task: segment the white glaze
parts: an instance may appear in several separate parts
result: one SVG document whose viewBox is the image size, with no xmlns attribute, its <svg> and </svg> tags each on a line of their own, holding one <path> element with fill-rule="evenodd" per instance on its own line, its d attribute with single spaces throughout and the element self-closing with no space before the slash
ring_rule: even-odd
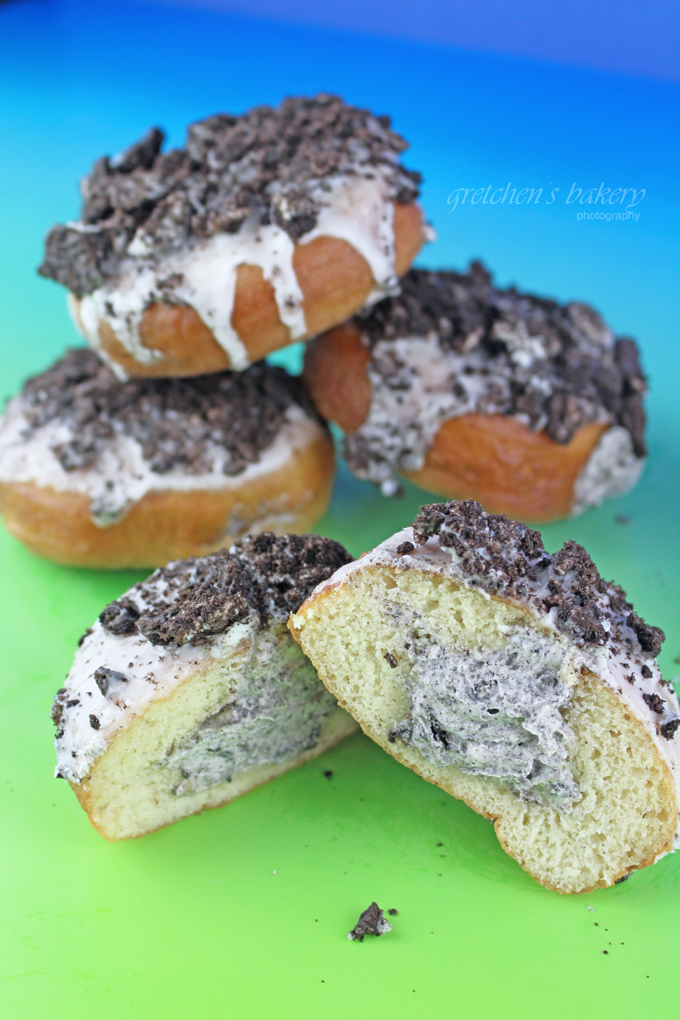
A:
<svg viewBox="0 0 680 1020">
<path fill-rule="evenodd" d="M 356 440 L 369 455 L 367 469 L 361 474 L 380 486 L 384 495 L 393 496 L 400 487 L 394 472 L 416 471 L 423 467 L 427 453 L 443 421 L 471 413 L 503 413 L 504 402 L 509 403 L 512 378 L 502 360 L 492 359 L 476 346 L 461 352 L 442 349 L 437 335 L 425 337 L 413 336 L 379 341 L 373 346 L 367 371 L 372 393 L 369 412 L 359 429 L 345 439 L 350 452 Z M 646 460 L 635 455 L 629 432 L 621 426 L 612 426 L 600 439 L 576 482 L 572 515 L 599 504 L 608 497 L 623 494 L 637 484 Z M 546 355 L 541 339 L 527 335 L 523 322 L 513 331 L 497 329 L 498 337 L 507 344 L 512 362 L 525 368 Z M 538 433 L 547 427 L 547 412 L 533 424 L 527 414 L 517 413 L 512 417 Z M 603 408 L 594 420 L 610 424 L 608 413 Z M 386 376 L 392 381 L 403 380 L 403 386 L 385 385 Z M 532 381 L 533 388 L 540 388 L 544 380 L 537 376 Z"/>
<path fill-rule="evenodd" d="M 662 676 L 655 658 L 634 649 L 638 647 L 635 633 L 622 620 L 618 621 L 628 639 L 627 645 L 618 650 L 609 643 L 602 645 L 577 645 L 556 627 L 556 608 L 547 612 L 535 604 L 547 594 L 547 585 L 554 573 L 551 566 L 540 582 L 527 581 L 528 599 L 524 601 L 508 598 L 529 611 L 539 624 L 551 631 L 564 648 L 575 670 L 585 667 L 591 671 L 619 696 L 629 711 L 642 722 L 660 755 L 669 767 L 676 788 L 676 802 L 680 807 L 680 729 L 669 739 L 662 737 L 656 727 L 663 719 L 648 706 L 642 696 L 656 694 L 667 703 L 666 719 L 680 714 L 678 700 L 672 689 L 662 684 Z M 472 583 L 461 567 L 459 558 L 452 548 L 442 546 L 435 535 L 423 545 L 417 545 L 412 527 L 408 527 L 389 538 L 359 559 L 341 568 L 318 586 L 304 605 L 313 612 L 313 601 L 318 595 L 347 581 L 357 572 L 377 566 L 387 566 L 399 569 L 414 569 L 444 575 L 488 598 L 492 597 L 488 592 Z M 408 541 L 415 549 L 404 555 L 398 555 L 397 548 Z M 648 667 L 652 677 L 642 677 L 642 666 Z M 625 677 L 631 673 L 635 674 L 635 684 L 631 684 Z M 604 627 L 611 629 L 611 620 L 602 619 Z"/>
<path fill-rule="evenodd" d="M 229 475 L 223 471 L 228 456 L 223 448 L 215 444 L 206 451 L 212 462 L 209 470 L 194 474 L 179 466 L 162 473 L 152 470 L 138 441 L 121 430 L 103 445 L 95 463 L 88 468 L 65 471 L 53 451 L 56 446 L 73 439 L 72 431 L 66 423 L 54 422 L 32 431 L 22 409 L 22 397 L 18 396 L 9 402 L 5 413 L 0 419 L 0 482 L 26 482 L 57 491 L 80 493 L 90 499 L 90 514 L 95 524 L 104 527 L 118 522 L 132 506 L 151 491 L 189 491 L 233 489 L 284 466 L 295 452 L 305 447 L 322 433 L 320 426 L 295 405 L 287 409 L 285 422 L 272 443 L 262 453 L 257 461 L 247 465 L 241 473 Z"/>
<path fill-rule="evenodd" d="M 478 371 L 470 374 L 462 373 L 465 365 L 478 369 L 486 366 L 488 360 L 478 349 L 468 353 L 443 352 L 437 336 L 421 337 L 415 336 L 380 341 L 373 347 L 366 373 L 372 385 L 372 397 L 368 415 L 356 433 L 373 456 L 369 462 L 368 477 L 381 486 L 384 495 L 393 496 L 400 486 L 392 471 L 413 471 L 423 467 L 426 454 L 441 424 L 447 419 L 475 411 L 483 403 L 485 395 L 495 392 L 504 381 L 494 374 L 485 375 Z M 383 372 L 393 380 L 403 379 L 403 386 L 384 385 Z"/>
<path fill-rule="evenodd" d="M 395 270 L 394 203 L 388 199 L 385 185 L 380 183 L 380 178 L 350 177 L 344 175 L 325 180 L 313 194 L 314 199 L 322 205 L 316 226 L 299 240 L 301 245 L 309 243 L 317 237 L 328 236 L 347 241 L 367 260 L 374 279 L 374 287 L 365 305 L 373 304 L 389 294 L 397 293 L 398 281 Z"/>
<path fill-rule="evenodd" d="M 572 512 L 575 516 L 590 506 L 599 506 L 606 498 L 624 494 L 636 485 L 643 471 L 647 459 L 635 456 L 629 431 L 620 426 L 614 426 L 606 431 L 596 445 L 576 481 L 574 489 L 574 503 Z"/>
<path fill-rule="evenodd" d="M 235 234 L 219 233 L 176 254 L 168 254 L 159 266 L 150 260 L 151 250 L 141 227 L 128 249 L 128 256 L 115 280 L 84 296 L 79 304 L 80 331 L 102 355 L 99 321 L 107 322 L 117 339 L 140 364 L 151 364 L 163 355 L 142 345 L 139 329 L 144 311 L 154 302 L 164 300 L 160 281 L 178 273 L 183 279 L 171 288 L 173 299 L 193 307 L 228 355 L 233 369 L 241 370 L 249 364 L 248 352 L 231 324 L 238 265 L 245 264 L 261 267 L 264 277 L 272 283 L 281 321 L 289 328 L 292 341 L 305 335 L 306 327 L 301 292 L 291 260 L 296 246 L 286 232 L 274 224 L 262 226 L 251 218 Z M 393 225 L 394 205 L 387 182 L 379 170 L 356 172 L 321 181 L 311 194 L 322 205 L 316 226 L 297 242 L 302 246 L 323 235 L 348 240 L 371 266 L 375 283 L 369 304 L 394 291 L 397 282 L 394 266 L 395 250 Z M 75 306 L 72 300 L 68 303 L 73 315 Z"/>
</svg>

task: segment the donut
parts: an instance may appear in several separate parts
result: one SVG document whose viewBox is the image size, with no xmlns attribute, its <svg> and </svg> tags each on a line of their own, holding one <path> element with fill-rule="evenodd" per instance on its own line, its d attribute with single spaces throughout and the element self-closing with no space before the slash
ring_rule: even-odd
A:
<svg viewBox="0 0 680 1020">
<path fill-rule="evenodd" d="M 537 522 L 571 516 L 631 488 L 640 477 L 645 461 L 643 396 L 647 390 L 633 339 L 615 336 L 592 307 L 579 303 L 564 304 L 516 291 L 495 289 L 490 275 L 478 261 L 466 272 L 410 270 L 401 282 L 401 295 L 384 300 L 364 316 L 327 332 L 307 347 L 304 376 L 315 403 L 325 417 L 338 423 L 345 431 L 344 454 L 354 474 L 377 483 L 387 496 L 399 491 L 398 475 L 447 498 L 478 500 L 487 510 Z"/>
<path fill-rule="evenodd" d="M 299 379 L 263 362 L 240 373 L 226 372 L 190 379 L 137 379 L 121 383 L 90 349 L 72 349 L 47 371 L 29 381 L 0 418 L 0 512 L 9 531 L 38 554 L 64 564 L 110 568 L 160 566 L 173 559 L 202 554 L 230 545 L 248 531 L 305 531 L 327 508 L 334 475 L 334 453 L 331 437 L 311 405 Z"/>
<path fill-rule="evenodd" d="M 661 675 L 656 660 L 664 634 L 638 617 L 618 586 L 603 581 L 585 550 L 570 540 L 554 556 L 545 551 L 539 533 L 502 515 L 489 515 L 473 500 L 424 506 L 412 524 L 319 585 L 288 624 L 329 690 L 360 724 L 365 733 L 403 764 L 493 821 L 502 848 L 542 885 L 567 894 L 611 885 L 673 850 L 677 839 L 680 754 L 678 699 Z"/>
<path fill-rule="evenodd" d="M 433 237 L 416 202 L 420 175 L 402 168 L 398 157 L 408 144 L 390 128 L 390 119 L 347 105 L 338 97 L 286 98 L 279 107 L 259 106 L 238 117 L 221 113 L 190 125 L 185 148 L 162 152 L 164 133 L 157 128 L 115 158 L 101 157 L 82 183 L 83 203 L 81 220 L 54 227 L 46 239 L 45 258 L 38 272 L 68 287 L 70 310 L 78 330 L 120 376 L 185 376 L 243 369 L 272 351 L 330 328 L 392 291 L 426 239 Z"/>
<path fill-rule="evenodd" d="M 287 631 L 286 620 L 318 583 L 351 558 L 338 542 L 312 535 L 275 537 L 271 532 L 242 539 L 231 549 L 171 563 L 106 607 L 82 637 L 64 687 L 57 694 L 51 710 L 56 729 L 56 776 L 68 781 L 97 831 L 110 840 L 139 836 L 207 808 L 219 806 L 316 755 L 358 728 L 321 684 L 314 669 Z"/>
</svg>

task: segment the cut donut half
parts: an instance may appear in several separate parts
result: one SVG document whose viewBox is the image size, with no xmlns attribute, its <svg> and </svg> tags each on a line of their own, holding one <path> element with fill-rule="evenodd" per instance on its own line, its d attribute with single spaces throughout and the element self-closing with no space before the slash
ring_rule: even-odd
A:
<svg viewBox="0 0 680 1020">
<path fill-rule="evenodd" d="M 229 552 L 223 550 L 206 557 L 174 562 L 108 605 L 82 638 L 71 670 L 52 707 L 56 728 L 57 777 L 68 780 L 95 828 L 109 840 L 137 837 L 207 808 L 219 806 L 315 756 L 358 728 L 319 681 L 315 669 L 286 630 L 286 619 L 318 582 L 350 558 L 338 543 L 315 535 L 275 537 L 271 532 L 243 540 Z"/>
<path fill-rule="evenodd" d="M 493 821 L 501 846 L 543 885 L 566 894 L 611 885 L 673 850 L 678 826 L 678 703 L 654 661 L 664 635 L 643 623 L 618 588 L 603 582 L 584 549 L 571 542 L 552 557 L 544 551 L 539 534 L 468 502 L 427 506 L 411 526 L 321 584 L 288 624 L 330 691 L 376 742 L 403 764 Z"/>
</svg>

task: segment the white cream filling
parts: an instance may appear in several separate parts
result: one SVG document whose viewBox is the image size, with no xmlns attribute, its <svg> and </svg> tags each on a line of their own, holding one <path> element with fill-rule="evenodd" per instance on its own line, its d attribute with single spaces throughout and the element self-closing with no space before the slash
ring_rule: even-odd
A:
<svg viewBox="0 0 680 1020">
<path fill-rule="evenodd" d="M 248 658 L 225 703 L 201 722 L 199 726 L 159 762 L 159 766 L 181 774 L 182 778 L 172 790 L 178 796 L 195 793 L 233 779 L 235 775 L 259 765 L 276 764 L 296 757 L 317 745 L 323 724 L 338 703 L 320 681 L 314 667 L 291 637 L 283 621 L 256 632 Z"/>
<path fill-rule="evenodd" d="M 646 460 L 635 455 L 631 438 L 627 430 L 620 426 L 614 426 L 605 432 L 595 447 L 575 483 L 572 514 L 576 515 L 591 506 L 598 506 L 607 498 L 624 494 L 636 485 L 643 471 Z"/>
<path fill-rule="evenodd" d="M 590 670 L 621 698 L 627 709 L 642 722 L 659 753 L 668 766 L 675 784 L 676 802 L 680 807 L 680 729 L 669 739 L 662 737 L 657 730 L 658 723 L 680 714 L 677 696 L 671 688 L 663 685 L 662 676 L 655 658 L 625 646 L 619 649 L 615 640 L 602 646 L 592 645 L 578 646 L 558 629 L 556 623 L 556 609 L 541 612 L 532 601 L 532 597 L 543 598 L 547 593 L 548 576 L 540 582 L 526 581 L 528 601 L 519 603 L 528 610 L 541 626 L 550 629 L 564 648 L 571 668 L 577 673 L 582 666 Z M 430 538 L 425 545 L 417 545 L 412 527 L 408 527 L 392 536 L 361 558 L 341 568 L 314 590 L 311 600 L 322 592 L 345 582 L 356 572 L 374 566 L 388 566 L 400 569 L 416 569 L 446 576 L 491 598 L 483 589 L 472 585 L 453 548 L 441 546 L 437 537 Z M 667 704 L 664 716 L 656 714 L 645 701 L 644 695 L 658 695 Z M 396 549 L 407 541 L 415 547 L 410 553 L 399 555 Z M 642 666 L 647 667 L 652 675 L 646 678 L 642 675 Z M 634 673 L 636 683 L 632 684 L 625 677 Z M 611 622 L 604 618 L 603 626 L 611 628 Z"/>
<path fill-rule="evenodd" d="M 272 443 L 261 454 L 257 461 L 248 465 L 238 474 L 226 474 L 223 469 L 228 463 L 228 453 L 216 443 L 205 447 L 211 467 L 199 473 L 191 473 L 179 465 L 164 473 L 154 471 L 144 457 L 142 447 L 136 439 L 120 431 L 103 444 L 95 462 L 88 468 L 65 471 L 55 454 L 54 448 L 73 439 L 73 432 L 68 425 L 55 421 L 33 431 L 22 410 L 22 399 L 18 396 L 9 402 L 5 413 L 0 419 L 0 482 L 25 482 L 60 492 L 74 492 L 86 496 L 90 502 L 90 513 L 95 524 L 104 527 L 115 523 L 150 491 L 189 491 L 233 489 L 284 466 L 295 452 L 304 448 L 320 434 L 320 426 L 295 405 L 287 410 L 285 422 Z"/>
<path fill-rule="evenodd" d="M 163 298 L 162 280 L 177 273 L 182 281 L 171 287 L 173 298 L 193 307 L 228 355 L 232 368 L 240 370 L 250 364 L 246 349 L 231 323 L 238 265 L 259 266 L 273 287 L 281 321 L 289 328 L 292 341 L 307 334 L 301 292 L 291 260 L 296 246 L 287 233 L 274 224 L 261 226 L 249 219 L 236 234 L 220 233 L 181 252 L 164 257 L 160 266 L 154 266 L 147 261 L 151 251 L 141 227 L 128 249 L 129 256 L 116 280 L 83 297 L 80 303 L 80 331 L 93 346 L 101 352 L 100 321 L 107 322 L 119 342 L 141 364 L 151 364 L 163 355 L 142 345 L 140 327 L 144 310 Z M 394 291 L 397 281 L 395 273 L 394 204 L 386 178 L 376 169 L 371 176 L 342 175 L 319 182 L 313 197 L 322 205 L 316 226 L 298 241 L 301 246 L 322 235 L 347 240 L 367 260 L 376 282 L 369 299 L 369 304 Z M 69 307 L 74 315 L 74 302 L 70 299 Z"/>
</svg>

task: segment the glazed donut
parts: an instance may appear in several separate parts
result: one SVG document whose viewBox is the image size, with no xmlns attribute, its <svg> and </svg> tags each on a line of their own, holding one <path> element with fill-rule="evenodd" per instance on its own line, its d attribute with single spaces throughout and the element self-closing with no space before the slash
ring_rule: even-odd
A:
<svg viewBox="0 0 680 1020">
<path fill-rule="evenodd" d="M 71 350 L 48 371 L 30 380 L 0 418 L 0 509 L 7 529 L 35 552 L 60 563 L 109 568 L 156 566 L 178 557 L 203 554 L 230 544 L 248 531 L 305 531 L 326 509 L 334 479 L 333 442 L 307 398 L 301 382 L 282 369 L 260 363 L 241 373 L 228 372 L 192 379 L 118 381 L 90 349 Z"/>
<path fill-rule="evenodd" d="M 401 281 L 401 295 L 383 301 L 366 315 L 334 329 L 307 346 L 304 377 L 319 412 L 345 429 L 344 454 L 354 474 L 378 483 L 387 496 L 398 491 L 397 473 L 426 489 L 448 497 L 477 499 L 488 509 L 532 521 L 546 521 L 575 514 L 605 498 L 625 492 L 638 481 L 645 459 L 643 395 L 646 389 L 634 341 L 615 337 L 592 308 L 575 302 L 562 306 L 553 301 L 493 287 L 490 275 L 478 262 L 465 274 L 411 270 Z"/>
<path fill-rule="evenodd" d="M 288 632 L 285 621 L 317 584 L 350 558 L 340 544 L 324 537 L 261 535 L 242 540 L 230 551 L 172 563 L 107 606 L 82 638 L 64 687 L 58 692 L 51 711 L 56 727 L 57 777 L 68 780 L 95 828 L 109 840 L 139 836 L 186 816 L 225 803 L 319 753 L 358 728 L 338 706 Z"/>
<path fill-rule="evenodd" d="M 489 516 L 473 501 L 425 506 L 410 526 L 320 584 L 288 624 L 330 691 L 376 742 L 403 764 L 493 821 L 502 847 L 541 884 L 560 892 L 580 892 L 615 883 L 673 850 L 677 839 L 680 790 L 680 718 L 675 692 L 661 677 L 656 660 L 664 635 L 637 616 L 621 589 L 603 581 L 585 550 L 571 541 L 553 556 L 544 550 L 540 534 L 502 516 Z"/>
<path fill-rule="evenodd" d="M 76 326 L 119 376 L 187 376 L 243 368 L 272 351 L 325 330 L 393 290 L 430 233 L 415 202 L 420 176 L 400 166 L 398 157 L 408 144 L 389 128 L 389 119 L 344 104 L 340 98 L 320 94 L 315 99 L 286 99 L 279 108 L 257 107 L 240 116 L 220 114 L 189 126 L 186 148 L 162 153 L 163 133 L 156 128 L 118 157 L 99 159 L 82 185 L 84 201 L 81 220 L 54 227 L 47 237 L 45 259 L 38 272 L 65 285 L 70 290 L 69 304 Z"/>
</svg>

